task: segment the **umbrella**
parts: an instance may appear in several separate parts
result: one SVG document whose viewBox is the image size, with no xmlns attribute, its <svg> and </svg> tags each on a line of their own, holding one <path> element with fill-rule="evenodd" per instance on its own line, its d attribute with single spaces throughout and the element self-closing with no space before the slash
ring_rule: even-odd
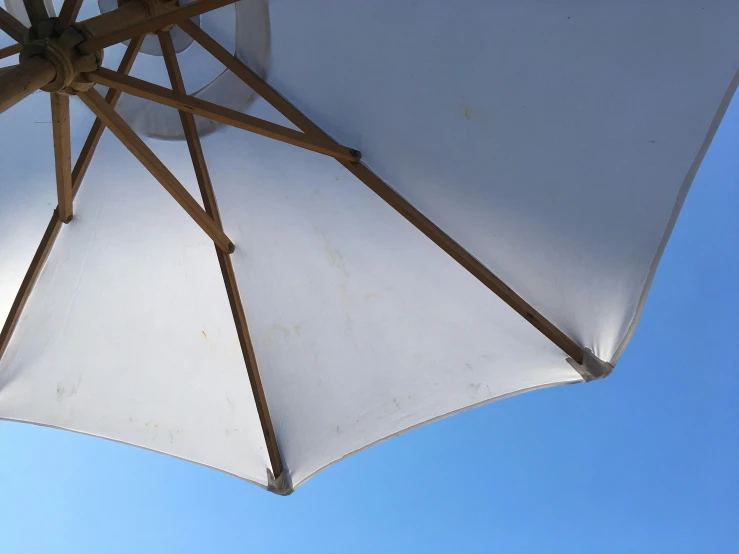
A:
<svg viewBox="0 0 739 554">
<path fill-rule="evenodd" d="M 288 494 L 322 469 L 371 445 L 449 414 L 527 391 L 600 379 L 609 375 L 634 331 L 660 258 L 688 190 L 737 85 L 739 5 L 728 1 L 673 2 L 453 2 L 300 0 L 86 1 L 5 0 L 0 27 L 7 34 L 0 73 L 0 261 L 0 418 L 61 428 L 131 444 L 220 469 L 280 494 Z"/>
</svg>

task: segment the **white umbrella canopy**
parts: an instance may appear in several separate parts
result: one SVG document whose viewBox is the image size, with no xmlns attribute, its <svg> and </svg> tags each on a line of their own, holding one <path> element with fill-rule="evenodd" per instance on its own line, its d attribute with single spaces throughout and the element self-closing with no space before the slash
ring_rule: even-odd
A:
<svg viewBox="0 0 739 554">
<path fill-rule="evenodd" d="M 104 68 L 88 74 L 87 79 L 170 104 L 166 107 L 124 93 L 116 117 L 92 91 L 70 101 L 72 163 L 90 152 L 83 147 L 97 112 L 116 134 L 104 132 L 86 172 L 73 172 L 58 190 L 53 138 L 49 94 L 39 91 L 0 114 L 0 322 L 0 418 L 52 426 L 124 442 L 210 466 L 284 494 L 341 458 L 419 425 L 486 402 L 538 388 L 593 380 L 608 375 L 632 335 L 662 251 L 696 171 L 737 85 L 739 5 L 735 2 L 442 2 L 331 0 L 245 0 L 210 11 L 215 3 L 199 1 L 197 25 L 182 21 L 170 55 L 151 34 L 129 71 L 133 77 L 176 89 L 172 95 L 114 72 L 142 42 L 129 33 L 108 45 L 102 32 L 85 40 L 105 49 Z M 105 2 L 83 1 L 78 21 L 96 16 Z M 63 225 L 58 218 L 78 181 L 71 222 Z M 190 100 L 169 80 L 175 56 Z M 5 0 L 6 13 L 20 18 L 18 3 Z M 175 107 L 219 120 L 179 115 Z M 198 99 L 233 109 L 224 113 Z M 65 15 L 60 2 L 46 8 Z M 167 178 L 152 155 L 172 172 Z M 126 148 L 146 160 L 151 173 Z"/>
</svg>

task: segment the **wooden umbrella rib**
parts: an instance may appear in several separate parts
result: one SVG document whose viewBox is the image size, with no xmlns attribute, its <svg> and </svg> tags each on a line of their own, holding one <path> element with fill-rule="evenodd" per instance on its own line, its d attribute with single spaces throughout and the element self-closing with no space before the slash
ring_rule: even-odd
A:
<svg viewBox="0 0 739 554">
<path fill-rule="evenodd" d="M 0 29 L 7 34 L 14 40 L 19 43 L 22 43 L 27 29 L 23 24 L 1 7 L 0 10 Z"/>
<path fill-rule="evenodd" d="M 29 53 L 30 57 L 22 55 L 19 65 L 11 70 L 5 68 L 0 71 L 0 112 L 4 111 L 30 94 L 50 83 L 55 77 L 57 68 L 64 69 L 66 79 L 76 79 L 74 64 L 78 61 L 72 62 L 62 51 L 72 46 L 69 40 L 75 40 L 73 36 L 63 33 L 58 39 L 50 37 L 48 44 L 37 43 L 34 51 Z M 83 22 L 88 32 L 96 35 L 90 28 L 94 28 L 101 34 L 132 25 L 147 18 L 149 9 L 147 6 L 138 1 L 125 2 L 119 8 Z M 23 26 L 18 27 L 14 19 L 2 11 L 4 26 L 21 42 L 29 35 Z M 176 5 L 176 1 L 164 2 L 149 0 L 160 9 L 170 9 Z M 45 37 L 51 29 L 38 29 Z M 43 23 L 53 24 L 56 19 L 45 19 Z M 81 63 L 85 66 L 92 62 L 91 58 Z M 71 56 L 77 60 L 77 55 Z M 58 48 L 53 47 L 54 43 Z"/>
<path fill-rule="evenodd" d="M 284 469 L 277 439 L 268 407 L 264 390 L 258 369 L 255 351 L 251 340 L 244 309 L 238 288 L 234 269 L 230 258 L 219 252 L 218 259 L 223 277 L 227 295 L 234 319 L 237 335 L 244 358 L 248 376 L 269 457 L 272 473 L 275 478 L 279 478 Z"/>
<path fill-rule="evenodd" d="M 171 25 L 236 2 L 237 0 L 197 0 L 177 8 L 167 13 L 138 22 L 99 36 L 95 36 L 79 45 L 79 50 L 84 53 L 90 53 L 143 34 L 157 31 Z"/>
<path fill-rule="evenodd" d="M 62 224 L 55 212 L 52 216 L 22 282 L 11 307 L 0 334 L 0 359 L 2 359 L 21 314 L 45 261 L 58 234 Z"/>
<path fill-rule="evenodd" d="M 34 25 L 41 21 L 49 18 L 49 16 L 45 5 L 44 0 L 23 0 L 27 14 L 32 25 Z"/>
<path fill-rule="evenodd" d="M 104 123 L 98 118 L 96 118 L 86 140 L 78 157 L 72 173 L 72 185 L 73 191 L 77 190 L 81 183 L 92 159 L 93 155 L 105 129 Z M 132 67 L 146 36 L 142 35 L 131 40 L 118 67 L 119 74 L 128 74 Z M 122 92 L 114 88 L 110 88 L 106 95 L 105 100 L 111 108 L 115 108 Z"/>
<path fill-rule="evenodd" d="M 35 56 L 19 64 L 0 69 L 0 106 L 0 113 L 5 111 L 54 79 L 56 75 L 56 68 L 54 64 L 39 56 Z"/>
<path fill-rule="evenodd" d="M 60 217 L 57 210 L 55 210 L 15 298 L 10 311 L 0 335 L 0 359 L 1 359 L 27 300 L 61 227 Z M 71 192 L 72 198 L 76 195 L 95 149 L 105 127 L 100 120 L 96 120 L 79 157 L 72 175 L 71 186 Z M 119 67 L 119 71 L 128 72 L 144 39 L 143 35 L 131 41 Z M 106 96 L 106 101 L 109 105 L 114 106 L 121 93 L 112 88 Z"/>
<path fill-rule="evenodd" d="M 84 0 L 65 0 L 59 13 L 58 19 L 63 27 L 67 27 L 76 21 L 82 4 Z"/>
<path fill-rule="evenodd" d="M 342 165 L 419 230 L 508 305 L 575 361 L 582 364 L 583 358 L 582 348 L 545 318 L 479 261 L 370 170 L 362 164 L 341 163 Z"/>
<path fill-rule="evenodd" d="M 93 37 L 103 36 L 127 28 L 132 25 L 149 19 L 149 9 L 145 3 L 137 0 L 123 2 L 117 8 L 82 21 L 81 23 L 87 31 Z"/>
<path fill-rule="evenodd" d="M 0 60 L 16 54 L 20 52 L 22 48 L 22 44 L 16 44 L 9 46 L 0 49 Z"/>
<path fill-rule="evenodd" d="M 222 274 L 246 368 L 267 448 L 273 475 L 278 478 L 283 471 L 282 461 L 258 368 L 255 351 L 250 336 L 244 308 L 240 295 L 231 258 L 216 248 L 216 253 Z M 182 125 L 206 212 L 210 215 L 220 228 L 222 224 L 215 195 L 197 130 L 194 117 L 191 113 L 179 111 Z M 159 38 L 173 90 L 178 94 L 185 95 L 186 91 L 170 34 L 166 32 L 159 32 Z"/>
<path fill-rule="evenodd" d="M 338 160 L 343 166 L 456 261 L 574 360 L 581 364 L 583 359 L 583 351 L 581 347 L 531 306 L 464 248 L 419 211 L 363 164 Z M 178 25 L 195 40 L 261 96 L 291 122 L 308 135 L 329 142 L 335 142 L 330 137 L 240 60 L 228 52 L 205 32 L 191 22 L 185 21 Z"/>
<path fill-rule="evenodd" d="M 184 111 L 296 146 L 347 161 L 357 161 L 360 156 L 359 152 L 334 143 L 329 143 L 324 140 L 317 140 L 303 133 L 227 108 L 132 77 L 119 74 L 104 67 L 95 72 L 88 74 L 88 78 L 93 82 L 121 90 L 129 94 L 153 101 Z"/>
<path fill-rule="evenodd" d="M 183 186 L 119 115 L 110 107 L 95 89 L 77 95 L 142 164 L 192 218 L 213 240 L 218 247 L 224 252 L 231 253 L 234 247 L 230 240 L 220 228 Z"/>
<path fill-rule="evenodd" d="M 185 21 L 177 25 L 183 30 L 226 67 L 307 135 L 321 140 L 330 144 L 335 143 L 332 139 L 267 83 L 246 65 L 224 48 L 214 39 L 199 27 L 190 21 Z"/>
<path fill-rule="evenodd" d="M 57 187 L 58 207 L 57 206 L 58 216 L 62 222 L 69 223 L 73 217 L 72 198 L 71 159 L 69 105 L 69 96 L 56 94 L 50 94 L 51 102 L 51 111 Z"/>
</svg>

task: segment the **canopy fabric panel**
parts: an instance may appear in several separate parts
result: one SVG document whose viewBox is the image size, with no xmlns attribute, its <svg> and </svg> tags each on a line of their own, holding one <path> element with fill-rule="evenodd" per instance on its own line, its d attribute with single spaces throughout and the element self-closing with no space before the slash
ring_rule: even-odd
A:
<svg viewBox="0 0 739 554">
<path fill-rule="evenodd" d="M 271 4 L 274 50 L 269 82 L 338 141 L 362 150 L 363 161 L 565 333 L 604 361 L 615 361 L 637 313 L 675 204 L 718 108 L 739 67 L 739 4 L 728 0 L 704 2 L 640 1 L 489 2 L 484 0 L 418 2 L 411 0 L 315 0 L 282 0 Z"/>
<path fill-rule="evenodd" d="M 274 0 L 269 3 L 271 39 L 268 82 L 339 143 L 362 151 L 362 161 L 570 338 L 604 362 L 615 363 L 633 331 L 661 253 L 695 173 L 737 85 L 739 5 L 731 1 L 688 2 L 490 2 L 476 1 L 419 3 L 411 0 Z M 230 254 L 281 459 L 293 488 L 340 459 L 396 434 L 459 411 L 525 391 L 584 381 L 562 350 L 331 157 L 226 126 L 201 140 L 227 237 L 237 246 Z M 269 448 L 243 354 L 212 240 L 107 130 L 74 203 L 74 220 L 62 227 L 0 361 L 0 418 L 80 431 L 205 464 L 271 489 Z M 0 116 L 0 319 L 5 319 L 57 201 L 48 96 L 36 93 Z M 146 138 L 145 142 L 202 205 L 187 145 Z M 94 118 L 81 103 L 73 99 L 73 160 Z M 166 85 L 162 61 L 140 54 L 130 74 Z M 296 128 L 261 98 L 246 113 L 284 126 Z M 178 121 L 175 109 L 158 107 L 168 122 Z M 113 47 L 112 68 L 123 55 L 123 47 Z M 194 43 L 182 56 L 207 53 Z"/>
</svg>

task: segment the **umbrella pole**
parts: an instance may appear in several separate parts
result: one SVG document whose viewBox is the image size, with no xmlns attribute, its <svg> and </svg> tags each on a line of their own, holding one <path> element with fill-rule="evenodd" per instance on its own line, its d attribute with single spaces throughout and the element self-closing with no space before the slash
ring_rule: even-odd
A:
<svg viewBox="0 0 739 554">
<path fill-rule="evenodd" d="M 55 65 L 42 57 L 33 57 L 17 65 L 0 69 L 0 113 L 10 108 L 34 92 L 55 79 L 57 72 Z"/>
</svg>

